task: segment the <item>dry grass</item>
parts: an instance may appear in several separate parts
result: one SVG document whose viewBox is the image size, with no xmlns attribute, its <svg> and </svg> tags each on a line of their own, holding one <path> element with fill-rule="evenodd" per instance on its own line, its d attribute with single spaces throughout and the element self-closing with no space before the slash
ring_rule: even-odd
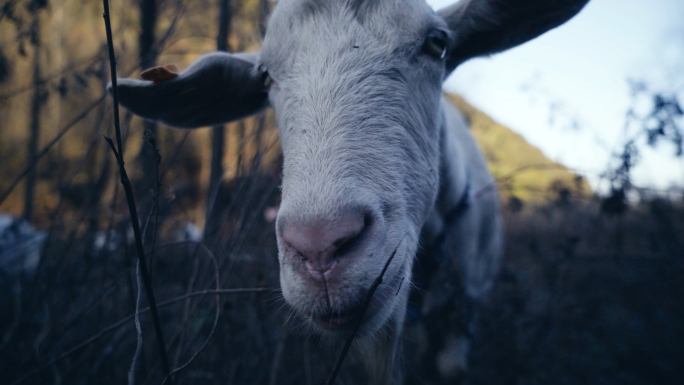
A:
<svg viewBox="0 0 684 385">
<path fill-rule="evenodd" d="M 681 374 L 678 363 L 684 329 L 682 269 L 684 209 L 680 203 L 657 201 L 636 205 L 620 217 L 601 215 L 599 202 L 584 203 L 570 200 L 506 213 L 508 236 L 506 255 L 497 285 L 486 304 L 467 304 L 458 288 L 458 273 L 443 265 L 412 299 L 405 335 L 404 362 L 408 384 L 453 384 L 439 376 L 435 363 L 451 337 L 470 333 L 472 341 L 468 370 L 458 378 L 470 384 L 520 383 L 525 384 L 637 384 L 668 383 Z M 108 253 L 95 253 L 92 246 L 93 233 L 81 230 L 82 226 L 54 225 L 38 274 L 18 280 L 0 277 L 0 331 L 12 331 L 0 349 L 0 375 L 8 384 L 41 369 L 23 383 L 123 383 L 137 341 L 130 315 L 135 307 L 135 252 L 127 245 Z M 220 297 L 221 316 L 212 337 L 190 365 L 173 379 L 178 383 L 254 383 L 306 384 L 327 379 L 341 345 L 316 338 L 302 320 L 293 318 L 277 292 L 225 294 Z M 220 201 L 221 224 L 204 243 L 216 254 L 222 288 L 279 288 L 277 253 L 272 225 L 264 217 L 264 209 L 277 204 L 278 178 L 255 174 L 225 184 L 225 200 Z M 215 289 L 214 269 L 208 252 L 194 243 L 174 240 L 173 207 L 160 222 L 159 245 L 152 268 L 154 286 L 160 303 L 194 292 Z M 179 299 L 159 310 L 169 348 L 172 369 L 188 361 L 210 336 L 216 313 L 214 291 Z M 161 383 L 162 377 L 148 314 L 140 316 L 145 341 L 137 375 L 137 383 Z M 366 381 L 354 344 L 336 383 L 353 384 Z M 420 255 L 422 267 L 429 264 L 430 255 Z M 81 342 L 97 337 L 80 347 Z"/>
</svg>

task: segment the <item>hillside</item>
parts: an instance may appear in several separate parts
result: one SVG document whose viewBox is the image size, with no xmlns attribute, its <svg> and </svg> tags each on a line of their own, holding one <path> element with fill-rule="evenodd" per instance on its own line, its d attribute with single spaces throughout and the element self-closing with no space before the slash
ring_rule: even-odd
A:
<svg viewBox="0 0 684 385">
<path fill-rule="evenodd" d="M 591 188 L 585 180 L 564 166 L 550 160 L 537 148 L 530 144 L 520 135 L 508 128 L 496 122 L 483 112 L 469 104 L 460 96 L 453 94 L 447 94 L 448 98 L 459 108 L 471 125 L 472 133 L 487 158 L 491 172 L 498 181 L 499 187 L 503 198 L 514 196 L 525 201 L 545 201 L 552 197 L 555 198 L 562 189 L 566 189 L 578 196 L 585 196 L 591 193 Z"/>
</svg>

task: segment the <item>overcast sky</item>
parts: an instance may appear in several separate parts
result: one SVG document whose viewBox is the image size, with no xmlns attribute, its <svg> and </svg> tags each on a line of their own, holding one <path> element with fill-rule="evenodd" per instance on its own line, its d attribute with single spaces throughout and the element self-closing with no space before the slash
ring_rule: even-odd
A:
<svg viewBox="0 0 684 385">
<path fill-rule="evenodd" d="M 606 168 L 612 154 L 619 150 L 624 142 L 625 112 L 634 104 L 627 79 L 645 80 L 652 89 L 667 91 L 679 90 L 680 101 L 684 102 L 684 0 L 592 0 L 579 15 L 564 25 L 530 42 L 504 53 L 488 58 L 475 59 L 460 66 L 444 85 L 446 90 L 458 93 L 499 122 L 518 132 L 550 158 L 576 170 L 587 177 L 593 187 L 605 191 L 608 185 L 598 177 Z M 639 166 L 634 170 L 634 181 L 638 186 L 664 189 L 674 185 L 684 186 L 684 160 L 673 157 L 675 147 L 664 142 L 653 150 L 641 145 Z M 427 0 L 436 10 L 450 4 L 452 0 Z"/>
</svg>

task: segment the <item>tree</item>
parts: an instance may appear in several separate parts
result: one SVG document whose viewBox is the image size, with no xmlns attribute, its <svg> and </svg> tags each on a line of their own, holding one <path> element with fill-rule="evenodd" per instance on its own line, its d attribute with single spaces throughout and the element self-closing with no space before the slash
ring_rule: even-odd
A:
<svg viewBox="0 0 684 385">
<path fill-rule="evenodd" d="M 155 66 L 158 54 L 155 44 L 155 32 L 158 16 L 158 10 L 156 0 L 140 0 L 140 20 L 139 51 L 139 57 L 141 69 L 144 70 Z M 148 177 L 155 174 L 156 161 L 156 153 L 152 147 L 144 143 L 141 147 L 138 157 L 138 161 L 142 169 L 142 178 L 136 181 L 136 185 L 139 192 L 143 194 L 155 188 L 156 184 L 153 178 Z M 143 120 L 144 132 L 152 138 L 157 138 L 157 125 L 155 121 L 149 120 Z M 148 199 L 150 195 L 142 195 L 138 206 L 142 213 L 148 213 L 152 206 L 152 200 Z"/>
<path fill-rule="evenodd" d="M 225 126 L 219 125 L 212 128 L 212 141 L 211 139 L 212 153 L 209 190 L 207 198 L 207 209 L 206 216 L 208 222 L 215 199 L 219 189 L 223 173 L 223 167 L 222 163 L 224 154 L 225 138 Z M 232 16 L 230 0 L 219 0 L 219 23 L 217 37 L 217 50 L 226 52 L 230 51 L 228 39 L 230 33 Z"/>
<path fill-rule="evenodd" d="M 33 94 L 30 112 L 30 135 L 27 150 L 27 164 L 34 164 L 37 160 L 37 156 L 40 133 L 40 119 L 41 107 L 44 102 L 46 97 L 46 93 L 41 76 L 41 32 L 40 11 L 47 6 L 47 0 L 34 0 L 27 5 L 27 9 L 33 14 L 33 20 L 30 31 L 30 41 L 34 48 L 33 65 Z M 24 205 L 24 219 L 31 221 L 34 211 L 35 189 L 37 178 L 37 171 L 34 166 L 28 174 L 26 178 Z"/>
<path fill-rule="evenodd" d="M 155 39 L 155 29 L 157 22 L 157 7 L 156 0 L 141 0 L 140 5 L 140 25 L 141 31 L 139 37 L 139 51 L 140 65 L 142 70 L 150 68 L 154 66 L 157 58 L 157 53 L 154 47 Z M 144 121 L 145 130 L 151 131 L 156 136 L 156 123 L 153 121 Z"/>
</svg>

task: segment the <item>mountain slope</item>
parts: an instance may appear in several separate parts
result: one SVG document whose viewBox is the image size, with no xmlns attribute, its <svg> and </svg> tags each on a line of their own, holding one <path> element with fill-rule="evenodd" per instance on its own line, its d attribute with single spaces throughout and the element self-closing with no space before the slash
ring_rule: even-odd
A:
<svg viewBox="0 0 684 385">
<path fill-rule="evenodd" d="M 559 192 L 565 189 L 576 195 L 582 196 L 591 194 L 591 189 L 587 182 L 577 174 L 562 165 L 550 160 L 537 148 L 528 143 L 523 137 L 510 129 L 498 123 L 481 111 L 467 103 L 462 97 L 452 94 L 446 94 L 447 98 L 456 105 L 470 123 L 472 133 L 488 161 L 490 170 L 497 180 L 503 198 L 514 196 L 525 201 L 541 201 L 557 197 Z"/>
</svg>

